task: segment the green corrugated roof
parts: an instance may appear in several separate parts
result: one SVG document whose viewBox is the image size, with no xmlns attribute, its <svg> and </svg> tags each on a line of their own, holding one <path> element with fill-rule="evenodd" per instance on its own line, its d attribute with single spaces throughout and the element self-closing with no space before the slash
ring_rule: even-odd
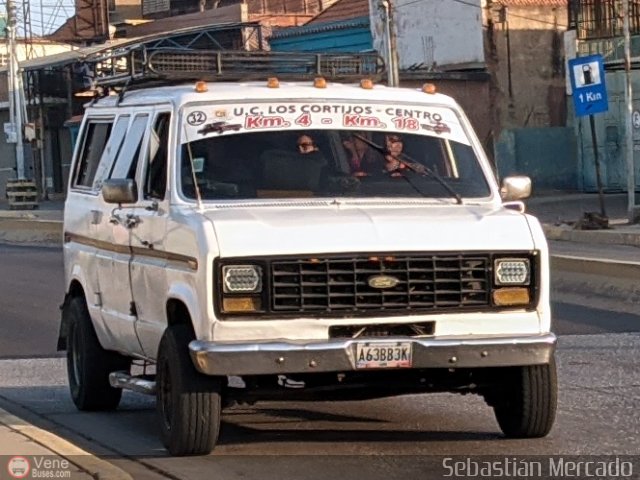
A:
<svg viewBox="0 0 640 480">
<path fill-rule="evenodd" d="M 369 28 L 370 21 L 368 16 L 362 16 L 360 17 L 337 21 L 312 24 L 308 24 L 298 27 L 290 27 L 274 30 L 270 38 L 273 39 L 279 39 L 305 35 L 328 31 L 345 29 L 363 27 Z"/>
</svg>

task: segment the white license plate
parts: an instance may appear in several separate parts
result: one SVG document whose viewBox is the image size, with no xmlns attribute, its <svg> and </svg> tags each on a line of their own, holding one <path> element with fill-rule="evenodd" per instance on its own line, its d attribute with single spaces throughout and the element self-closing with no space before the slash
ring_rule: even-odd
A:
<svg viewBox="0 0 640 480">
<path fill-rule="evenodd" d="M 412 347 L 410 342 L 396 342 L 392 343 L 358 343 L 356 346 L 356 369 L 385 368 L 410 368 L 412 365 Z"/>
</svg>

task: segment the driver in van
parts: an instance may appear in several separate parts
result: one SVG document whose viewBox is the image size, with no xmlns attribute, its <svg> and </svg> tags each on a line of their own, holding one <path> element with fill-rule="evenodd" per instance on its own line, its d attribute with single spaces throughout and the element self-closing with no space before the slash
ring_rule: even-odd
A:
<svg viewBox="0 0 640 480">
<path fill-rule="evenodd" d="M 380 154 L 371 148 L 363 139 L 370 139 L 371 136 L 369 132 L 354 132 L 343 141 L 343 145 L 348 153 L 347 154 L 351 174 L 356 177 L 361 177 L 378 174 L 381 169 Z"/>
</svg>

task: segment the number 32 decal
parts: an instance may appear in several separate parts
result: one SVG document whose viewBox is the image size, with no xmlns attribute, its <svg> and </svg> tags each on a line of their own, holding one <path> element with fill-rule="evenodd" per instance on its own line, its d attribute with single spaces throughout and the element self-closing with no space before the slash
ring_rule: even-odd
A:
<svg viewBox="0 0 640 480">
<path fill-rule="evenodd" d="M 206 121 L 207 117 L 205 113 L 201 111 L 194 111 L 190 113 L 189 113 L 186 119 L 186 120 L 189 125 L 196 126 L 203 124 Z"/>
</svg>

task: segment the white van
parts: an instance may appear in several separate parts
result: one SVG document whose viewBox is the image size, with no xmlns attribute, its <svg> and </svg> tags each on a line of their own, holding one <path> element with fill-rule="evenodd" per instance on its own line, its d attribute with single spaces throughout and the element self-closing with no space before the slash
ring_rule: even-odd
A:
<svg viewBox="0 0 640 480">
<path fill-rule="evenodd" d="M 499 426 L 507 437 L 543 437 L 552 429 L 556 406 L 555 336 L 550 330 L 548 247 L 540 225 L 520 201 L 532 188 L 527 177 L 505 178 L 500 188 L 472 127 L 457 103 L 428 85 L 421 89 L 389 88 L 366 79 L 345 85 L 322 78 L 288 81 L 286 68 L 279 77 L 247 82 L 189 82 L 171 86 L 149 86 L 99 98 L 86 109 L 75 151 L 65 208 L 64 247 L 66 282 L 59 347 L 66 350 L 72 399 L 81 410 L 116 409 L 123 388 L 157 395 L 157 411 L 164 444 L 173 455 L 208 453 L 216 444 L 223 405 L 269 399 L 316 400 L 366 399 L 420 392 L 477 393 L 494 409 Z M 145 364 L 145 372 L 132 372 L 132 361 Z"/>
</svg>

